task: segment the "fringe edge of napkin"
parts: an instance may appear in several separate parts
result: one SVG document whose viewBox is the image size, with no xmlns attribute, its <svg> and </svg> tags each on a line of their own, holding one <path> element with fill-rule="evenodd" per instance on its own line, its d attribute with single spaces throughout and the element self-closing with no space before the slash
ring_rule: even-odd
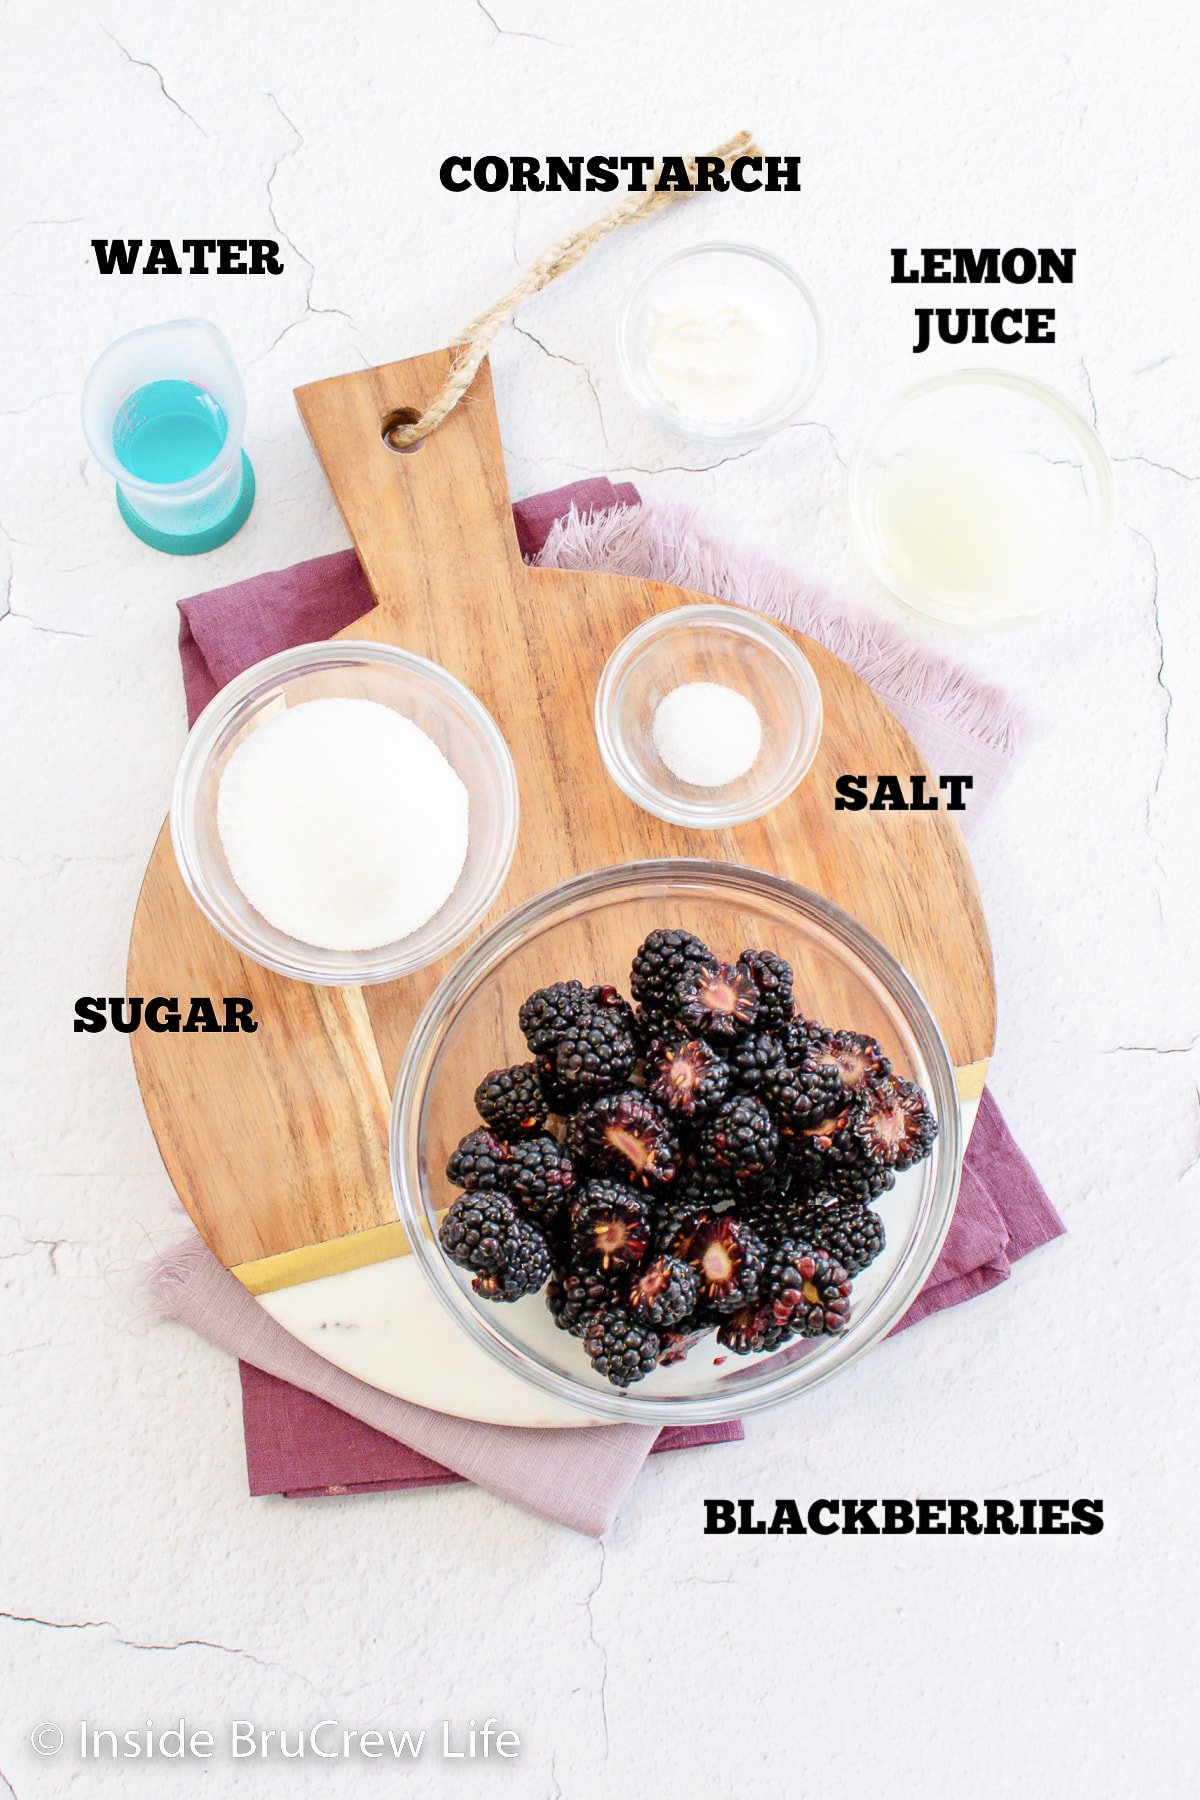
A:
<svg viewBox="0 0 1200 1800">
<path fill-rule="evenodd" d="M 854 611 L 829 601 L 766 553 L 727 540 L 704 525 L 695 507 L 683 503 L 654 501 L 581 513 L 574 507 L 552 526 L 543 548 L 530 560 L 537 566 L 627 574 L 682 587 L 760 611 L 813 638 L 849 664 L 871 686 L 896 705 L 935 712 L 946 723 L 1004 758 L 1012 758 L 1028 734 L 1031 718 L 1018 701 L 969 667 L 939 653 L 921 650 L 902 630 L 866 611 Z"/>
</svg>

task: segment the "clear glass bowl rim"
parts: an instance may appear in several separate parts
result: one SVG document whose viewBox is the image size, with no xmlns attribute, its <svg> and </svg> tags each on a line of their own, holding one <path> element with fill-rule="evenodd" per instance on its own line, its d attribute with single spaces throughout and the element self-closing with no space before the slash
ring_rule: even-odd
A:
<svg viewBox="0 0 1200 1800">
<path fill-rule="evenodd" d="M 749 609 L 718 603 L 685 604 L 650 617 L 628 633 L 612 651 L 602 670 L 594 702 L 594 728 L 603 763 L 614 782 L 630 800 L 655 816 L 682 827 L 716 830 L 739 825 L 760 817 L 786 800 L 808 773 L 819 749 L 823 730 L 823 701 L 819 682 L 802 650 L 776 624 Z M 614 728 L 617 687 L 634 657 L 656 637 L 675 631 L 709 626 L 740 633 L 772 651 L 786 665 L 802 695 L 809 725 L 784 775 L 759 798 L 736 808 L 716 800 L 684 801 L 641 782 L 620 754 Z"/>
<path fill-rule="evenodd" d="M 493 904 L 510 870 L 519 830 L 519 787 L 510 749 L 490 713 L 468 687 L 440 665 L 398 646 L 366 639 L 333 639 L 296 646 L 256 662 L 218 691 L 190 729 L 176 772 L 169 813 L 171 839 L 182 878 L 194 901 L 215 930 L 251 959 L 285 977 L 323 986 L 375 985 L 414 973 L 461 943 Z M 291 960 L 246 933 L 214 903 L 203 874 L 192 824 L 200 782 L 217 739 L 263 690 L 285 679 L 333 665 L 348 665 L 370 662 L 422 677 L 459 704 L 468 715 L 497 772 L 503 794 L 503 835 L 489 880 L 468 917 L 456 927 L 431 937 L 418 954 L 394 954 L 385 959 L 379 951 L 363 951 L 352 966 L 327 962 L 323 952 L 314 947 L 309 958 Z M 350 953 L 328 953 L 341 959 Z"/>
<path fill-rule="evenodd" d="M 495 1361 L 548 1394 L 600 1420 L 665 1424 L 710 1423 L 745 1417 L 816 1386 L 855 1361 L 889 1332 L 915 1299 L 938 1256 L 953 1217 L 961 1171 L 963 1135 L 954 1070 L 942 1036 L 918 988 L 884 946 L 834 903 L 784 878 L 731 863 L 682 858 L 645 860 L 582 874 L 521 904 L 480 938 L 442 980 L 421 1013 L 405 1051 L 394 1089 L 388 1153 L 394 1198 L 413 1253 L 435 1294 L 466 1335 Z M 649 888 L 666 880 L 720 888 L 737 895 L 784 901 L 831 934 L 866 965 L 904 1015 L 928 1070 L 939 1127 L 933 1188 L 924 1202 L 920 1233 L 908 1260 L 898 1265 L 872 1305 L 870 1330 L 820 1340 L 821 1349 L 761 1380 L 730 1381 L 728 1391 L 700 1398 L 639 1396 L 636 1391 L 600 1391 L 575 1382 L 509 1342 L 463 1294 L 433 1233 L 418 1186 L 411 1192 L 407 1148 L 416 1145 L 423 1094 L 440 1037 L 461 997 L 475 989 L 535 927 L 583 902 L 630 887 Z"/>
<path fill-rule="evenodd" d="M 1044 381 L 1004 369 L 980 365 L 927 377 L 899 391 L 874 415 L 857 442 L 847 469 L 846 488 L 851 524 L 860 558 L 882 587 L 911 612 L 923 618 L 969 630 L 1006 630 L 1054 613 L 1069 604 L 1075 589 L 1093 564 L 1112 527 L 1116 509 L 1115 479 L 1111 461 L 1094 428 L 1062 393 Z M 894 580 L 877 554 L 862 492 L 862 473 L 878 433 L 911 404 L 929 394 L 956 386 L 994 386 L 1016 391 L 1051 410 L 1075 437 L 1098 483 L 1095 524 L 1090 548 L 1081 562 L 1075 584 L 1065 583 L 1062 598 L 1020 613 L 972 617 L 930 602 L 918 591 Z"/>
<path fill-rule="evenodd" d="M 664 256 L 635 279 L 622 298 L 616 325 L 616 358 L 621 379 L 631 400 L 638 409 L 674 436 L 723 445 L 757 443 L 797 417 L 819 383 L 826 362 L 827 344 L 823 315 L 809 286 L 791 265 L 775 253 L 754 244 L 729 240 L 714 240 L 685 246 Z M 814 346 L 812 362 L 805 366 L 788 396 L 772 411 L 754 420 L 725 427 L 689 418 L 665 406 L 652 386 L 641 376 L 629 342 L 630 323 L 635 308 L 645 289 L 673 264 L 713 252 L 748 257 L 767 264 L 783 275 L 798 293 L 811 318 Z"/>
</svg>

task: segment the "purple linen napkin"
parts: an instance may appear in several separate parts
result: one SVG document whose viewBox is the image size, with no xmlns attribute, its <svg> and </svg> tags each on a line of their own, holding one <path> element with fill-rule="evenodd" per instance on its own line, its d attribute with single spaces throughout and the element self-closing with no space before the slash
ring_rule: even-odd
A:
<svg viewBox="0 0 1200 1800">
<path fill-rule="evenodd" d="M 393 1490 L 461 1482 L 465 1477 L 294 1385 L 244 1362 L 240 1364 L 249 1484 L 251 1495 L 280 1495 L 295 1498 Z M 744 1432 L 739 1422 L 700 1427 L 664 1429 L 651 1446 L 651 1454 L 715 1442 L 740 1440 Z"/>
</svg>

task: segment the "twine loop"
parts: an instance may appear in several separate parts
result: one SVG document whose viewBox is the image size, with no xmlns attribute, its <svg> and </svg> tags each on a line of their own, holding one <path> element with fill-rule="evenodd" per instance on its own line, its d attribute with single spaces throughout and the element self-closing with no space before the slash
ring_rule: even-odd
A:
<svg viewBox="0 0 1200 1800">
<path fill-rule="evenodd" d="M 416 419 L 394 413 L 385 429 L 386 442 L 395 450 L 413 449 L 449 415 L 470 386 L 494 338 L 515 314 L 522 302 L 574 267 L 595 246 L 615 232 L 644 219 L 692 190 L 685 188 L 659 190 L 652 186 L 647 192 L 628 195 L 600 219 L 551 246 L 530 267 L 511 290 L 465 329 L 442 388 Z M 762 154 L 751 133 L 740 132 L 707 155 L 725 161 Z M 690 180 L 694 181 L 700 157 L 692 157 L 684 163 Z"/>
</svg>

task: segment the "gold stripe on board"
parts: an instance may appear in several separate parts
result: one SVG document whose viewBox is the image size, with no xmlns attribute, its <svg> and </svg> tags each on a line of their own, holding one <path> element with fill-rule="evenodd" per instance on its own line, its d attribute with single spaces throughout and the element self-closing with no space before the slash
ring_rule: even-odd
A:
<svg viewBox="0 0 1200 1800">
<path fill-rule="evenodd" d="M 402 1225 L 397 1221 L 320 1243 L 309 1245 L 237 1265 L 230 1271 L 252 1295 L 258 1296 L 399 1257 L 409 1253 L 410 1247 Z"/>
<path fill-rule="evenodd" d="M 984 1089 L 990 1059 L 984 1058 L 971 1064 L 956 1068 L 955 1073 L 958 1096 L 961 1102 L 968 1103 L 979 1099 Z"/>
</svg>

